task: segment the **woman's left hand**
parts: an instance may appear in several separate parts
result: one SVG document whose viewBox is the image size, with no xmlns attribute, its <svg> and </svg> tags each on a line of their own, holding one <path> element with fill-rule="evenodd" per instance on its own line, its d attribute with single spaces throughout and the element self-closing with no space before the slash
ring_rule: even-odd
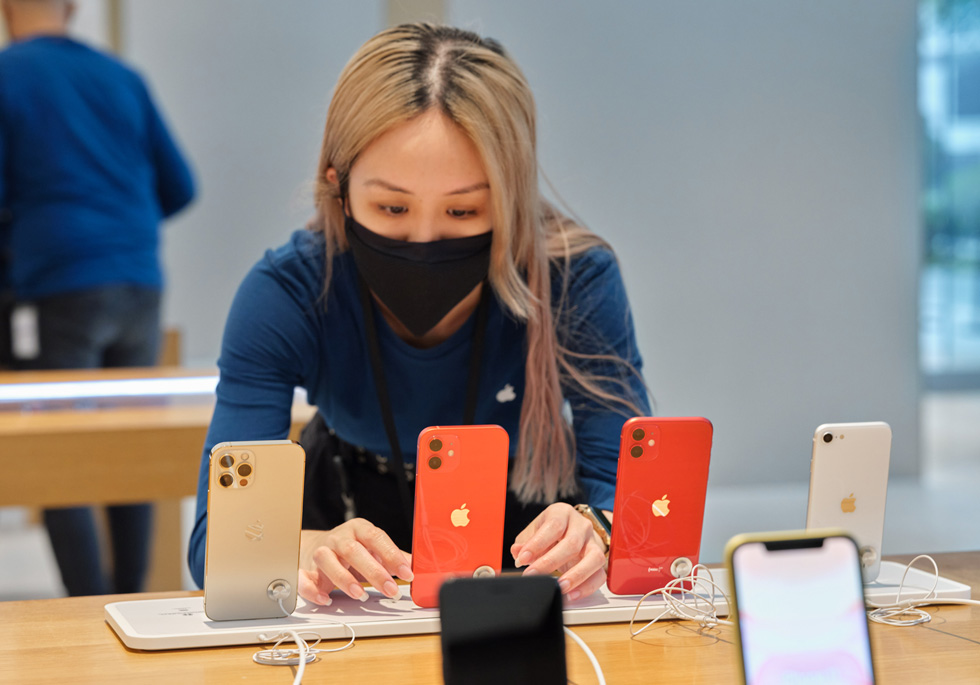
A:
<svg viewBox="0 0 980 685">
<path fill-rule="evenodd" d="M 562 592 L 571 601 L 589 595 L 599 588 L 606 580 L 605 561 L 605 545 L 595 532 L 590 521 L 580 514 L 570 504 L 556 503 L 549 506 L 530 523 L 517 537 L 511 549 L 517 567 L 527 566 L 524 575 L 561 573 L 559 583 Z"/>
</svg>

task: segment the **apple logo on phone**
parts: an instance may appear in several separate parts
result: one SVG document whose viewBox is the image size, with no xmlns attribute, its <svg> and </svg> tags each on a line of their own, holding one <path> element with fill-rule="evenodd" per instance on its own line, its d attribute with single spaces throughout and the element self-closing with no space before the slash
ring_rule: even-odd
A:
<svg viewBox="0 0 980 685">
<path fill-rule="evenodd" d="M 855 503 L 856 499 L 854 496 L 853 491 L 849 496 L 842 499 L 841 502 L 841 509 L 843 513 L 851 513 L 855 511 L 856 507 Z"/>
<path fill-rule="evenodd" d="M 665 493 L 661 499 L 655 500 L 652 504 L 652 508 L 653 514 L 657 517 L 666 517 L 669 513 L 669 505 L 670 501 Z"/>
<path fill-rule="evenodd" d="M 264 531 L 264 525 L 261 521 L 257 520 L 255 522 L 247 526 L 245 530 L 245 535 L 248 540 L 257 542 L 262 540 Z"/>
<path fill-rule="evenodd" d="M 451 521 L 454 527 L 466 527 L 469 523 L 469 509 L 466 508 L 466 504 L 464 502 L 461 507 L 455 510 L 451 514 Z"/>
</svg>

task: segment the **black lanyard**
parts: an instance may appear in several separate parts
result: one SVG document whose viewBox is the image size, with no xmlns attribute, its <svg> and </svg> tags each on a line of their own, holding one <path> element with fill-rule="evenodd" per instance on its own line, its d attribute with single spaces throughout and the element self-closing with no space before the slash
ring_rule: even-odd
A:
<svg viewBox="0 0 980 685">
<path fill-rule="evenodd" d="M 373 298 L 364 279 L 359 277 L 361 300 L 365 323 L 368 348 L 381 414 L 391 451 L 392 464 L 404 510 L 411 521 L 414 499 L 408 486 L 403 456 L 398 439 L 386 381 L 375 319 Z M 475 423 L 476 406 L 478 400 L 480 373 L 489 307 L 490 285 L 484 280 L 479 303 L 477 307 L 468 375 L 463 424 L 468 425 Z"/>
</svg>

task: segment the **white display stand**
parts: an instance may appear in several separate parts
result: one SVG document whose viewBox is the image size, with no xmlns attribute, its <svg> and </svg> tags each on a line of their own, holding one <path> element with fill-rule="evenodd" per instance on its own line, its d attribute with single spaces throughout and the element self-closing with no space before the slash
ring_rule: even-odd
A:
<svg viewBox="0 0 980 685">
<path fill-rule="evenodd" d="M 438 610 L 418 608 L 407 595 L 407 587 L 403 587 L 404 597 L 394 601 L 370 589 L 368 601 L 361 602 L 335 592 L 331 606 L 322 607 L 300 600 L 296 610 L 290 617 L 278 619 L 232 621 L 212 621 L 203 613 L 203 597 L 140 600 L 111 603 L 105 606 L 105 619 L 127 647 L 143 650 L 158 650 L 265 643 L 285 629 L 297 630 L 326 639 L 349 638 L 350 632 L 339 621 L 349 624 L 360 637 L 437 633 L 440 629 Z M 630 622 L 640 596 L 615 596 L 604 586 L 589 597 L 565 604 L 564 619 L 566 625 Z M 878 603 L 894 601 L 905 565 L 884 561 L 877 581 L 865 587 L 867 598 Z M 906 597 L 919 596 L 932 585 L 932 574 L 913 568 L 906 578 Z M 970 587 L 941 577 L 936 591 L 939 598 L 970 598 Z M 637 619 L 647 621 L 661 614 L 666 607 L 662 598 L 655 596 L 645 600 L 637 613 Z M 725 569 L 712 569 L 714 581 L 728 590 L 728 577 Z M 720 593 L 713 597 L 720 617 L 728 614 L 728 604 Z M 700 583 L 696 590 L 703 596 L 710 596 L 707 584 Z M 800 596 L 799 601 L 808 601 L 808 597 Z"/>
</svg>

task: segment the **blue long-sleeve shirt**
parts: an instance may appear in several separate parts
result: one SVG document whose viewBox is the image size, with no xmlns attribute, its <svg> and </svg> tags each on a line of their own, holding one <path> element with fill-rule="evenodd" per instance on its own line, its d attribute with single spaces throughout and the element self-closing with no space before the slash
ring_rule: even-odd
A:
<svg viewBox="0 0 980 685">
<path fill-rule="evenodd" d="M 164 124 L 141 77 L 114 58 L 66 37 L 42 36 L 14 43 L 0 52 L 0 210 L 9 210 L 10 225 L 11 283 L 18 299 L 28 299 L 111 284 L 128 283 L 161 289 L 163 280 L 158 255 L 158 227 L 161 220 L 189 204 L 195 192 L 190 170 Z"/>
<path fill-rule="evenodd" d="M 365 342 L 365 325 L 355 266 L 349 252 L 335 256 L 327 300 L 322 299 L 325 280 L 325 255 L 322 235 L 298 230 L 284 247 L 268 252 L 247 276 L 236 294 L 225 328 L 220 359 L 217 401 L 202 456 L 197 497 L 197 516 L 189 547 L 189 566 L 197 584 L 203 585 L 205 553 L 209 452 L 218 442 L 281 439 L 289 434 L 294 387 L 306 388 L 309 400 L 342 439 L 381 455 L 390 455 Z M 398 439 L 406 461 L 414 461 L 418 433 L 427 426 L 462 423 L 475 315 L 443 343 L 428 349 L 416 349 L 398 337 L 375 307 L 376 324 Z M 561 333 L 566 345 L 579 352 L 614 354 L 641 370 L 628 301 L 615 257 L 607 250 L 596 247 L 573 259 L 566 301 L 568 327 Z M 475 422 L 500 425 L 509 433 L 512 458 L 515 450 L 525 384 L 526 326 L 508 316 L 495 298 L 490 299 Z M 576 444 L 577 476 L 588 502 L 612 511 L 620 431 L 626 417 L 567 387 L 564 394 L 571 407 Z M 624 380 L 639 409 L 649 412 L 642 380 L 615 363 L 593 362 L 588 371 Z M 554 302 L 560 293 L 561 279 L 553 276 Z M 623 387 L 609 387 L 620 395 Z"/>
</svg>

